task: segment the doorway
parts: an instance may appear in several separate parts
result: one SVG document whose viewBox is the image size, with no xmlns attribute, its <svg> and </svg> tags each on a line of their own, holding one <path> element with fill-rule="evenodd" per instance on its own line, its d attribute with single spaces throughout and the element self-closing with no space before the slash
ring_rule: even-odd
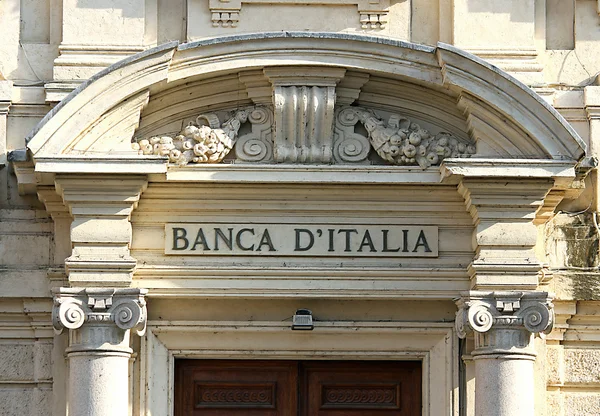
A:
<svg viewBox="0 0 600 416">
<path fill-rule="evenodd" d="M 364 416 L 421 416 L 421 383 L 422 363 L 418 361 L 290 361 L 224 360 L 190 360 L 182 359 L 175 362 L 175 416 Z"/>
</svg>

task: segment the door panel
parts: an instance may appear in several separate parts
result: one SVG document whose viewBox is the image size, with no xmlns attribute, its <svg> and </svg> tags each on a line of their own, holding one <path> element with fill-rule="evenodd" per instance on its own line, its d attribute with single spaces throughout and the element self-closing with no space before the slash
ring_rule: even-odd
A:
<svg viewBox="0 0 600 416">
<path fill-rule="evenodd" d="M 266 361 L 207 360 L 176 360 L 175 406 L 175 416 L 372 416 L 421 416 L 421 362 L 374 361 Z"/>
<path fill-rule="evenodd" d="M 357 362 L 353 361 L 333 362 L 305 361 L 300 364 L 301 384 L 300 395 L 301 399 L 301 416 L 416 416 L 421 415 L 421 362 Z"/>
<path fill-rule="evenodd" d="M 176 378 L 175 394 L 177 406 L 175 416 L 227 416 L 231 415 L 266 416 L 288 416 L 296 414 L 297 404 L 297 362 L 288 361 L 232 361 L 210 360 L 177 360 L 176 365 Z"/>
</svg>

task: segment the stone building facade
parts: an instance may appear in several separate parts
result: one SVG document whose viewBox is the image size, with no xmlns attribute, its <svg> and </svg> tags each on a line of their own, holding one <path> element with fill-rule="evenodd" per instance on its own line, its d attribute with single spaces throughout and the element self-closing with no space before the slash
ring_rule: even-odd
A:
<svg viewBox="0 0 600 416">
<path fill-rule="evenodd" d="M 309 415 L 600 416 L 600 275 L 597 161 L 600 143 L 600 0 L 0 0 L 0 415 Z"/>
</svg>

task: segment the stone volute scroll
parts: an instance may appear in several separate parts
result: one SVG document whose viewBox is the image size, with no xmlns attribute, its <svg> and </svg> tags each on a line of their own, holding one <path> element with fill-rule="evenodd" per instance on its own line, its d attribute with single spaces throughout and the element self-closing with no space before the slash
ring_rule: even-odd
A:
<svg viewBox="0 0 600 416">
<path fill-rule="evenodd" d="M 146 305 L 144 297 L 146 290 L 134 288 L 59 288 L 54 293 L 54 304 L 52 316 L 55 332 L 60 333 L 65 329 L 69 330 L 69 346 L 66 351 L 69 362 L 68 395 L 68 413 L 74 415 L 107 416 L 126 416 L 129 410 L 129 361 L 133 352 L 129 345 L 131 331 L 140 336 L 144 334 L 146 326 Z M 90 394 L 95 400 L 89 400 Z"/>
<path fill-rule="evenodd" d="M 141 337 L 145 332 L 146 324 L 146 305 L 144 297 L 146 290 L 134 289 L 88 288 L 84 289 L 70 288 L 62 288 L 55 293 L 53 313 L 53 325 L 56 332 L 60 334 L 65 329 L 76 330 L 82 328 L 85 323 L 91 324 L 98 323 L 114 325 L 124 331 L 132 330 Z"/>
<path fill-rule="evenodd" d="M 474 348 L 471 354 L 475 363 L 476 385 L 485 387 L 476 387 L 475 412 L 476 416 L 500 415 L 505 416 L 534 416 L 534 370 L 533 365 L 536 355 L 533 340 L 535 334 L 545 334 L 552 330 L 554 319 L 552 297 L 546 292 L 498 291 L 494 292 L 473 291 L 464 293 L 456 302 L 459 308 L 455 323 L 457 335 L 461 338 L 474 334 Z"/>
</svg>

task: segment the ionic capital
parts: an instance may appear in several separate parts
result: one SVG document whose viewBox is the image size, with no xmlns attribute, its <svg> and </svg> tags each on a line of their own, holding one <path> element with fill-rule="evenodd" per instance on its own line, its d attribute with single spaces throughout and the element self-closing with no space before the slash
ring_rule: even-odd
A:
<svg viewBox="0 0 600 416">
<path fill-rule="evenodd" d="M 456 330 L 459 337 L 464 339 L 470 332 L 475 334 L 475 350 L 472 355 L 493 354 L 520 353 L 531 354 L 530 347 L 532 335 L 540 333 L 548 333 L 552 330 L 554 319 L 554 314 L 552 298 L 547 292 L 498 291 L 494 292 L 471 291 L 462 293 L 462 297 L 456 300 L 459 309 L 456 316 Z"/>
<path fill-rule="evenodd" d="M 104 288 L 97 289 L 93 288 L 60 288 L 54 292 L 53 325 L 56 332 L 61 333 L 64 328 L 75 330 L 79 329 L 86 325 L 96 324 L 103 325 L 112 324 L 124 331 L 132 330 L 140 336 L 144 334 L 146 326 L 146 303 L 144 297 L 146 290 L 129 288 L 124 289 Z"/>
</svg>

